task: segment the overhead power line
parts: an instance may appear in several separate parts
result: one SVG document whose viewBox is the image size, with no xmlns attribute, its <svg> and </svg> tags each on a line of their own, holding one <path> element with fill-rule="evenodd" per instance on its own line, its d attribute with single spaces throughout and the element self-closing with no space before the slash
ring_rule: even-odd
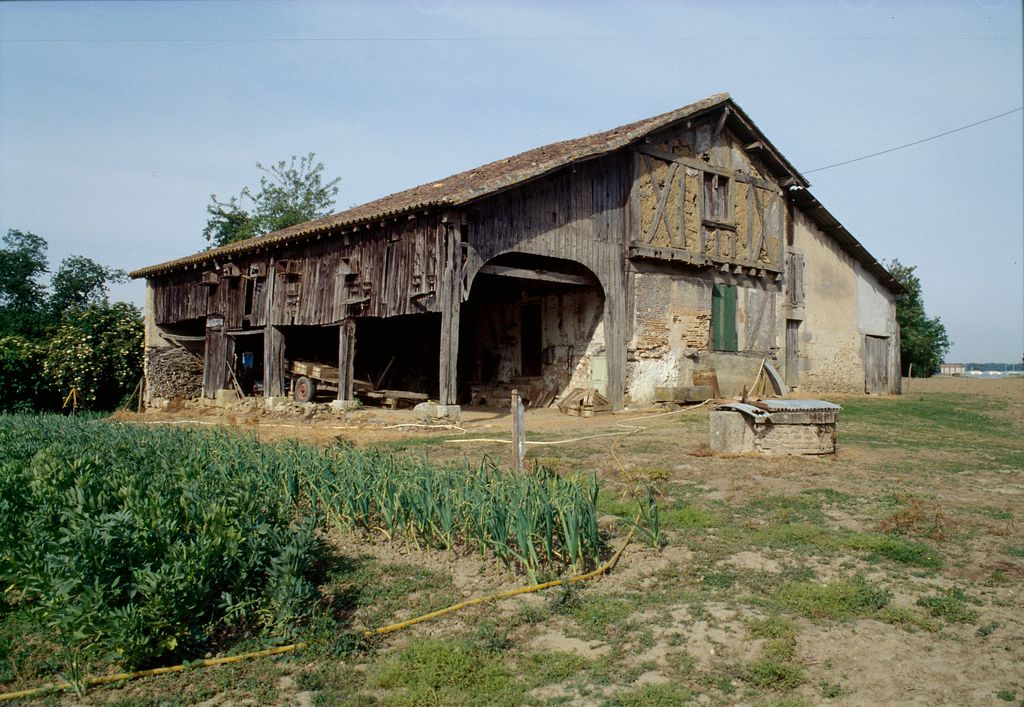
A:
<svg viewBox="0 0 1024 707">
<path fill-rule="evenodd" d="M 863 156 L 813 169 L 809 170 L 803 170 L 802 173 L 807 174 L 821 171 L 857 162 L 910 147 L 977 126 L 1012 114 L 1024 110 L 1024 105 L 1012 110 L 996 115 L 950 130 L 922 139 Z"/>
</svg>

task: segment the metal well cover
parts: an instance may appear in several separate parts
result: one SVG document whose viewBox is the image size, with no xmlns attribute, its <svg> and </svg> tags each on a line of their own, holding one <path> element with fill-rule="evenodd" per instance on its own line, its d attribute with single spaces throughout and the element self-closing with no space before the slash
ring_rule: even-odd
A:
<svg viewBox="0 0 1024 707">
<path fill-rule="evenodd" d="M 841 406 L 837 404 L 821 400 L 795 400 L 770 399 L 758 401 L 767 407 L 770 412 L 801 412 L 824 411 L 841 411 Z"/>
</svg>

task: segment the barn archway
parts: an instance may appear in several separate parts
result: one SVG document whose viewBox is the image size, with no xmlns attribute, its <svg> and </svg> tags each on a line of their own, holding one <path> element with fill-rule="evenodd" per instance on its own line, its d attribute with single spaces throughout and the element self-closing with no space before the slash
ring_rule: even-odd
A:
<svg viewBox="0 0 1024 707">
<path fill-rule="evenodd" d="M 513 388 L 536 406 L 546 405 L 575 387 L 595 387 L 605 393 L 607 377 L 603 332 L 604 292 L 596 275 L 583 265 L 569 260 L 513 252 L 496 256 L 482 265 L 474 274 L 468 299 L 462 304 L 459 349 L 459 401 L 473 405 L 506 406 Z"/>
</svg>

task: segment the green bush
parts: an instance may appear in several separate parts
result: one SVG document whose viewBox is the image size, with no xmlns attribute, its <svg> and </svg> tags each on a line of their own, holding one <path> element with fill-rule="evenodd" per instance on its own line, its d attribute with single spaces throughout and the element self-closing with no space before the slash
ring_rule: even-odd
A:
<svg viewBox="0 0 1024 707">
<path fill-rule="evenodd" d="M 84 408 L 99 410 L 111 410 L 118 406 L 133 390 L 138 383 L 142 370 L 143 340 L 143 325 L 141 312 L 133 305 L 125 303 L 95 305 L 66 312 L 59 325 L 55 327 L 47 344 L 41 373 L 55 386 L 61 399 L 74 387 L 78 395 L 78 404 Z"/>
<path fill-rule="evenodd" d="M 967 595 L 961 590 L 957 588 L 952 588 L 930 596 L 924 596 L 917 599 L 917 605 L 926 608 L 932 616 L 943 619 L 951 623 L 961 622 L 966 623 L 973 623 L 977 621 L 979 616 L 978 612 L 968 606 L 968 602 L 977 603 L 981 602 Z"/>
<path fill-rule="evenodd" d="M 169 654 L 194 653 L 208 642 L 219 621 L 243 622 L 283 631 L 307 613 L 315 589 L 307 578 L 319 550 L 312 522 L 296 522 L 294 504 L 273 481 L 279 465 L 273 454 L 254 460 L 250 442 L 219 436 L 168 430 L 154 431 L 58 417 L 0 417 L 0 583 L 18 588 L 39 619 L 61 638 L 115 652 L 128 666 L 138 666 Z"/>
<path fill-rule="evenodd" d="M 25 337 L 16 335 L 0 336 L 0 378 L 4 383 L 4 392 L 0 399 L 0 412 L 30 412 L 43 406 L 45 399 L 55 397 L 47 394 L 51 393 L 51 386 L 43 372 L 44 347 Z"/>
</svg>

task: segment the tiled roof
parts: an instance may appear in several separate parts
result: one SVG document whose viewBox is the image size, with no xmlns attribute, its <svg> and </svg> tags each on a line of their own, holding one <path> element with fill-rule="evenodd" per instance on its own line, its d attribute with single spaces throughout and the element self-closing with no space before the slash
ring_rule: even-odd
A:
<svg viewBox="0 0 1024 707">
<path fill-rule="evenodd" d="M 190 265 L 219 260 L 265 246 L 291 241 L 310 235 L 432 208 L 455 207 L 504 190 L 550 173 L 567 165 L 610 153 L 634 143 L 659 130 L 696 115 L 727 105 L 735 122 L 733 127 L 750 139 L 759 141 L 767 150 L 777 171 L 791 178 L 793 186 L 805 187 L 793 192 L 795 201 L 825 230 L 833 235 L 844 249 L 863 264 L 889 289 L 899 295 L 904 289 L 823 206 L 805 188 L 810 185 L 799 173 L 771 144 L 727 93 L 719 93 L 678 109 L 606 131 L 543 146 L 409 189 L 315 220 L 178 259 L 139 269 L 129 273 L 132 278 L 147 277 Z"/>
<path fill-rule="evenodd" d="M 129 274 L 136 279 L 183 266 L 219 258 L 337 228 L 363 223 L 430 208 L 457 206 L 544 175 L 571 163 L 607 154 L 639 140 L 651 133 L 679 121 L 727 103 L 737 109 L 727 93 L 720 93 L 676 110 L 592 135 L 550 144 L 406 190 L 315 220 L 256 237 L 167 262 L 139 269 Z"/>
</svg>

